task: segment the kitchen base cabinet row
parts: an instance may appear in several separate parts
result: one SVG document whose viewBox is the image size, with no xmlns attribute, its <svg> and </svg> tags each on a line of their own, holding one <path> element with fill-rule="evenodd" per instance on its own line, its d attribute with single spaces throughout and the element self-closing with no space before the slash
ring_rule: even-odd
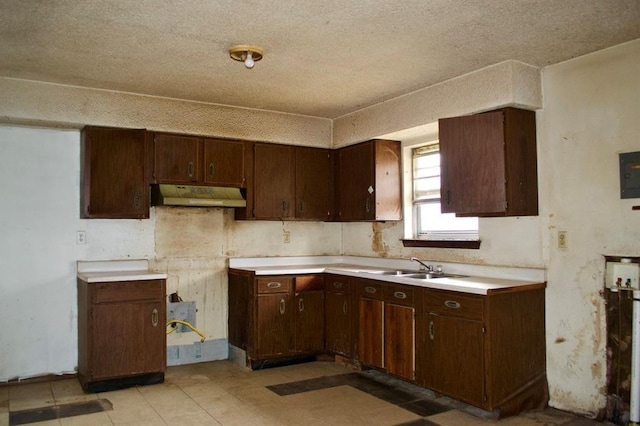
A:
<svg viewBox="0 0 640 426">
<path fill-rule="evenodd" d="M 548 388 L 546 378 L 544 308 L 544 283 L 510 288 L 483 295 L 455 292 L 330 274 L 267 276 L 257 276 L 248 271 L 230 269 L 229 277 L 229 344 L 243 352 L 245 366 L 256 367 L 326 353 L 339 356 L 362 368 L 372 368 L 488 411 L 496 411 L 499 416 L 508 416 L 526 410 L 544 407 L 548 401 Z"/>
</svg>

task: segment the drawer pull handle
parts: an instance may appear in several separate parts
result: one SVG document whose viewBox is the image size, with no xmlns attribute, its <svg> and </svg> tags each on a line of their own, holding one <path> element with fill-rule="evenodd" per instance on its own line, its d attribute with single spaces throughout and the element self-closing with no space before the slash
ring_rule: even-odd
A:
<svg viewBox="0 0 640 426">
<path fill-rule="evenodd" d="M 158 318 L 159 320 L 158 310 L 154 308 L 152 311 L 151 318 L 151 322 L 153 327 L 157 327 L 158 325 Z"/>
<path fill-rule="evenodd" d="M 284 316 L 286 307 L 285 304 L 285 300 L 283 299 L 281 299 L 280 303 L 279 310 L 282 316 L 283 314 Z"/>
<path fill-rule="evenodd" d="M 407 297 L 406 293 L 400 291 L 396 291 L 395 293 L 394 291 L 394 297 L 398 299 L 406 299 Z"/>
<path fill-rule="evenodd" d="M 433 341 L 435 337 L 434 327 L 434 323 L 435 322 L 431 321 L 429 323 L 429 339 Z"/>
<path fill-rule="evenodd" d="M 343 314 L 346 315 L 347 313 L 347 301 L 345 301 L 347 300 L 343 301 Z"/>
<path fill-rule="evenodd" d="M 281 287 L 283 285 L 279 282 L 269 282 L 267 285 L 268 288 L 272 289 L 276 289 Z"/>
<path fill-rule="evenodd" d="M 209 164 L 209 175 L 210 177 L 214 177 L 215 169 L 214 163 L 213 162 Z"/>
<path fill-rule="evenodd" d="M 461 307 L 460 303 L 456 301 L 448 300 L 444 302 L 444 305 L 449 308 L 458 309 Z"/>
<path fill-rule="evenodd" d="M 377 291 L 377 289 L 373 287 L 369 286 L 367 286 L 366 288 L 365 286 L 365 291 L 370 294 L 375 294 Z"/>
<path fill-rule="evenodd" d="M 188 164 L 188 176 L 193 178 L 195 170 L 194 169 L 194 164 L 191 160 Z"/>
<path fill-rule="evenodd" d="M 304 311 L 304 299 L 300 298 L 299 301 L 299 311 L 302 312 Z"/>
<path fill-rule="evenodd" d="M 334 288 L 341 288 L 343 284 L 341 283 L 343 282 L 334 282 L 333 284 Z"/>
</svg>

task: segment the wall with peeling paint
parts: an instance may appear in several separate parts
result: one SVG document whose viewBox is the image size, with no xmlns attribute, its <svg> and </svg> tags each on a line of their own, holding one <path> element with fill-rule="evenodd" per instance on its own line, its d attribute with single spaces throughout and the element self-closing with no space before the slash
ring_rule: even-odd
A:
<svg viewBox="0 0 640 426">
<path fill-rule="evenodd" d="M 548 267 L 547 314 L 547 359 L 551 401 L 558 408 L 576 410 L 591 414 L 605 405 L 606 368 L 605 343 L 605 310 L 601 291 L 604 285 L 605 255 L 639 256 L 640 252 L 640 212 L 631 210 L 631 206 L 640 204 L 640 199 L 620 199 L 618 153 L 640 150 L 640 40 L 631 42 L 543 69 L 544 108 L 537 113 L 538 127 L 541 216 L 544 220 L 545 257 Z M 568 249 L 557 249 L 557 233 L 560 229 L 568 232 Z"/>
</svg>

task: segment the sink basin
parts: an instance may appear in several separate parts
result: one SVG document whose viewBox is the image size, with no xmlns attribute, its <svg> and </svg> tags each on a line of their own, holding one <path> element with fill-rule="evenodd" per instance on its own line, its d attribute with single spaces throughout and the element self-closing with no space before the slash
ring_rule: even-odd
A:
<svg viewBox="0 0 640 426">
<path fill-rule="evenodd" d="M 458 278 L 467 277 L 464 275 L 444 273 L 431 272 L 429 273 L 416 273 L 406 274 L 402 276 L 408 278 L 421 279 L 425 279 L 448 278 Z"/>
<path fill-rule="evenodd" d="M 391 271 L 393 270 L 387 270 L 381 271 L 383 270 L 379 270 L 377 271 L 361 271 L 363 272 L 367 272 L 375 274 L 383 275 L 387 275 L 404 276 L 411 275 L 416 273 L 415 271 L 399 270 Z"/>
</svg>

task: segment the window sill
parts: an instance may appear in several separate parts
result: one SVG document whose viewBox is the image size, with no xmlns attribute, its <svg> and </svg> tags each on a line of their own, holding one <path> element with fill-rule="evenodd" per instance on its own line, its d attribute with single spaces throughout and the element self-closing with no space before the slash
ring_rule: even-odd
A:
<svg viewBox="0 0 640 426">
<path fill-rule="evenodd" d="M 480 249 L 481 240 L 429 240 L 407 239 L 402 239 L 403 245 L 405 247 L 421 247 L 442 248 L 465 249 Z"/>
</svg>

